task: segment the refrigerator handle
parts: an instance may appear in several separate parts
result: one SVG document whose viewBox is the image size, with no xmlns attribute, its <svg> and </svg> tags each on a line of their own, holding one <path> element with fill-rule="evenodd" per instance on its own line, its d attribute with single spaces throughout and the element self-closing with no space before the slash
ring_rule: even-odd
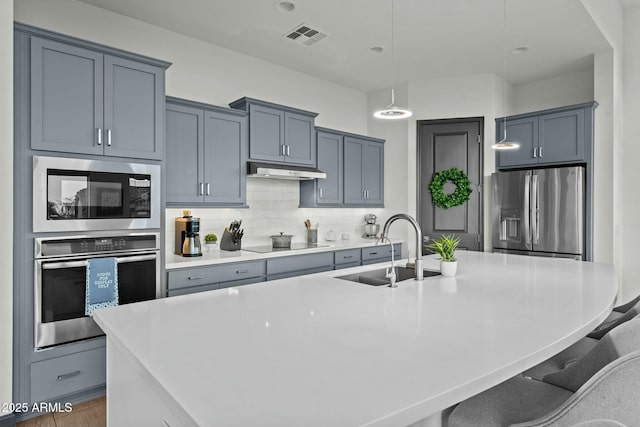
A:
<svg viewBox="0 0 640 427">
<path fill-rule="evenodd" d="M 522 223 L 524 240 L 525 245 L 529 250 L 531 247 L 530 214 L 531 214 L 530 201 L 531 174 L 530 171 L 525 174 L 524 191 L 524 200 L 523 219 Z"/>
<path fill-rule="evenodd" d="M 538 194 L 538 177 L 536 174 L 532 174 L 531 207 L 531 218 L 532 236 L 533 244 L 535 245 L 539 243 L 539 218 L 538 211 L 539 213 Z"/>
</svg>

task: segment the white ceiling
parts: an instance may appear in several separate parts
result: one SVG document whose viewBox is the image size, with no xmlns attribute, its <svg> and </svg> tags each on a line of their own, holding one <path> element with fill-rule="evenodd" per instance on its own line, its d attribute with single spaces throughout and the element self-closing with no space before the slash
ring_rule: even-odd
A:
<svg viewBox="0 0 640 427">
<path fill-rule="evenodd" d="M 277 64 L 363 91 L 369 92 L 388 87 L 391 81 L 391 0 L 292 0 L 297 8 L 287 13 L 275 8 L 277 0 L 79 0 L 90 4 Z M 520 46 L 529 46 L 529 54 L 507 56 L 507 80 L 515 85 L 589 67 L 592 63 L 592 53 L 608 49 L 608 44 L 579 0 L 509 0 L 507 4 L 507 38 L 504 34 L 503 0 L 395 0 L 395 81 L 400 82 L 456 75 L 487 73 L 503 73 L 504 52 Z M 325 39 L 311 46 L 303 46 L 282 36 L 302 22 L 328 34 Z M 386 50 L 380 54 L 373 54 L 368 50 L 374 46 L 382 46 Z M 626 6 L 638 5 L 640 0 L 620 0 Z"/>
</svg>

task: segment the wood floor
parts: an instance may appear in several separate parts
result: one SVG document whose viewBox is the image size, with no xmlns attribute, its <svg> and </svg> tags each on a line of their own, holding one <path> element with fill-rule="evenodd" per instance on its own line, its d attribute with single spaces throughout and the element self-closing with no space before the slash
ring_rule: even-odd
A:
<svg viewBox="0 0 640 427">
<path fill-rule="evenodd" d="M 86 402 L 73 405 L 72 411 L 68 412 L 57 412 L 47 414 L 18 423 L 16 427 L 106 427 L 106 398 L 102 397 Z"/>
</svg>

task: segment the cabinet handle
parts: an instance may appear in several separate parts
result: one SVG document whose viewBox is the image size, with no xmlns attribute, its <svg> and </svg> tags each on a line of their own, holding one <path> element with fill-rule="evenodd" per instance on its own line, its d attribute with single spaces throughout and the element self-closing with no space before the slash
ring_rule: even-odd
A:
<svg viewBox="0 0 640 427">
<path fill-rule="evenodd" d="M 370 252 L 370 255 L 376 255 L 379 253 L 377 252 Z"/>
<path fill-rule="evenodd" d="M 100 146 L 102 145 L 103 141 L 103 135 L 102 128 L 97 128 L 97 145 Z"/>
<path fill-rule="evenodd" d="M 65 380 L 76 376 L 80 374 L 82 372 L 79 370 L 65 374 L 62 374 L 57 376 L 57 380 Z"/>
<path fill-rule="evenodd" d="M 319 191 L 319 197 L 322 198 L 323 198 L 323 188 L 320 188 Z"/>
<path fill-rule="evenodd" d="M 533 158 L 537 158 L 537 148 L 534 148 L 533 151 Z"/>
<path fill-rule="evenodd" d="M 287 146 L 283 145 L 281 147 L 281 155 L 284 156 L 286 155 L 286 147 Z"/>
<path fill-rule="evenodd" d="M 288 145 L 286 145 L 286 155 L 289 156 L 290 156 L 290 146 Z"/>
<path fill-rule="evenodd" d="M 343 256 L 343 259 L 349 259 L 353 258 L 353 256 Z"/>
<path fill-rule="evenodd" d="M 210 194 L 210 183 L 207 182 L 206 185 L 206 195 L 209 196 Z"/>
<path fill-rule="evenodd" d="M 190 276 L 189 275 L 188 280 L 201 280 L 205 278 L 202 276 Z"/>
<path fill-rule="evenodd" d="M 112 137 L 111 139 L 112 131 L 109 129 L 107 129 L 106 132 L 107 142 L 107 146 L 111 146 L 112 144 Z"/>
<path fill-rule="evenodd" d="M 246 274 L 250 271 L 247 269 L 243 270 L 238 270 L 237 269 L 236 274 Z"/>
<path fill-rule="evenodd" d="M 200 189 L 199 187 L 199 194 L 200 196 L 204 195 L 204 183 L 201 182 L 199 185 Z"/>
<path fill-rule="evenodd" d="M 539 157 L 542 158 L 543 156 L 543 147 L 540 147 L 539 150 Z"/>
</svg>

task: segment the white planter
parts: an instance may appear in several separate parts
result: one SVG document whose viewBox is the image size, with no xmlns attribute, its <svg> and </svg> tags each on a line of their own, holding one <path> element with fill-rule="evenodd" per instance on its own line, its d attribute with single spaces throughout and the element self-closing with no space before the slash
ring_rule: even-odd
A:
<svg viewBox="0 0 640 427">
<path fill-rule="evenodd" d="M 441 275 L 445 277 L 454 277 L 456 273 L 457 267 L 457 261 L 449 262 L 447 262 L 441 261 L 440 266 L 441 271 Z"/>
</svg>

